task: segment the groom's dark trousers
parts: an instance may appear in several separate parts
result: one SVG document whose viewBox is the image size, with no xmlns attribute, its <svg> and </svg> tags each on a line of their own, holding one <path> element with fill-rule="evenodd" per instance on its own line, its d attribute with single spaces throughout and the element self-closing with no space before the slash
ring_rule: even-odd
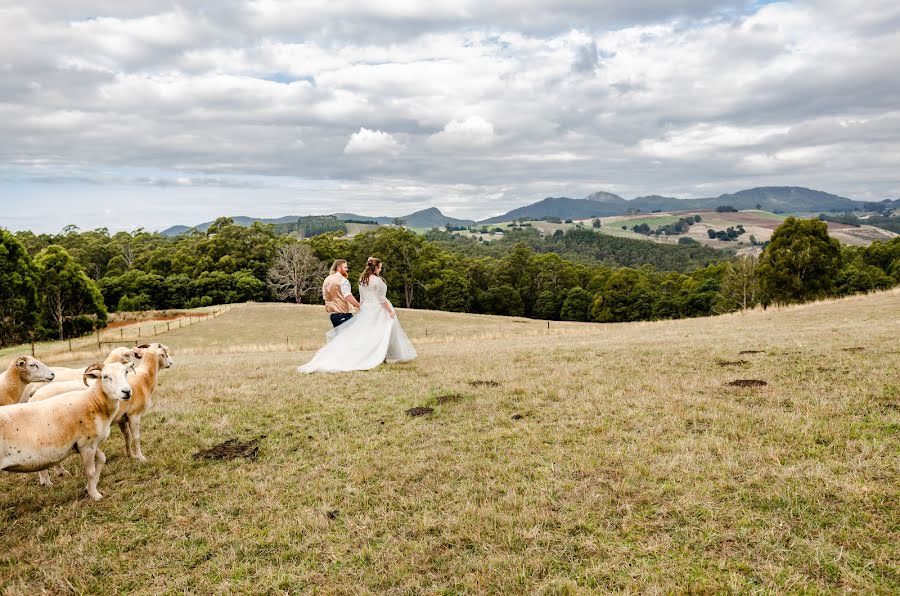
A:
<svg viewBox="0 0 900 596">
<path fill-rule="evenodd" d="M 331 313 L 330 317 L 333 327 L 336 327 L 351 319 L 353 315 L 350 313 Z"/>
</svg>

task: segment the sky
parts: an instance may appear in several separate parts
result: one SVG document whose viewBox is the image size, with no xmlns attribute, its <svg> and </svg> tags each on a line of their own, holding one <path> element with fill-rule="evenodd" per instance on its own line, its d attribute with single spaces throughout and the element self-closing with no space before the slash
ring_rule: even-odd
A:
<svg viewBox="0 0 900 596">
<path fill-rule="evenodd" d="M 894 0 L 831 0 L 794 2 L 623 0 L 450 0 L 443 2 L 411 0 L 128 0 L 0 0 L 0 201 L 0 227 L 56 233 L 68 224 L 117 231 L 197 224 L 225 214 L 270 217 L 349 211 L 372 216 L 396 216 L 433 206 L 454 217 L 481 219 L 551 196 L 584 197 L 598 190 L 628 197 L 656 194 L 685 198 L 711 196 L 757 186 L 798 185 L 865 201 L 900 197 L 900 4 Z"/>
</svg>

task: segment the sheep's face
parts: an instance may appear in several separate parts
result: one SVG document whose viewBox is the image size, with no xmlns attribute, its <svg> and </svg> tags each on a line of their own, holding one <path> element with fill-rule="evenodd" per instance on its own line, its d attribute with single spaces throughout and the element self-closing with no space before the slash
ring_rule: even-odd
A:
<svg viewBox="0 0 900 596">
<path fill-rule="evenodd" d="M 111 351 L 109 357 L 106 359 L 110 362 L 118 362 L 122 364 L 129 364 L 134 362 L 136 358 L 135 351 L 133 348 L 120 347 Z"/>
<path fill-rule="evenodd" d="M 168 368 L 170 367 L 175 363 L 170 355 L 168 347 L 162 344 L 158 344 L 161 350 L 161 354 L 160 354 L 162 358 L 161 363 L 161 368 Z"/>
<path fill-rule="evenodd" d="M 155 354 L 158 360 L 157 364 L 159 369 L 163 369 L 171 367 L 174 363 L 174 362 L 170 355 L 168 346 L 160 343 L 153 343 L 137 347 L 136 352 L 140 354 L 139 358 L 147 357 L 148 354 Z"/>
<path fill-rule="evenodd" d="M 51 382 L 55 377 L 55 373 L 43 363 L 30 356 L 17 356 L 15 366 L 23 380 L 28 383 L 43 382 Z"/>
<path fill-rule="evenodd" d="M 129 367 L 117 362 L 102 365 L 98 364 L 89 366 L 84 373 L 86 384 L 88 376 L 99 380 L 104 394 L 111 398 L 125 401 L 131 398 L 132 390 L 127 380 L 127 375 Z"/>
</svg>

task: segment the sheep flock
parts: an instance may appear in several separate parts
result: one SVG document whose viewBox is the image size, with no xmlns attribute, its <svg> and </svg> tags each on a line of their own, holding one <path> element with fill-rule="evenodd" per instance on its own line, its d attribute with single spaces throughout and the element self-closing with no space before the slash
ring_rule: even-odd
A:
<svg viewBox="0 0 900 596">
<path fill-rule="evenodd" d="M 112 350 L 104 361 L 81 368 L 50 367 L 30 356 L 18 355 L 0 375 L 0 471 L 38 474 L 41 485 L 51 486 L 50 468 L 61 474 L 67 474 L 61 463 L 72 454 L 80 455 L 84 465 L 87 493 L 94 501 L 103 498 L 96 485 L 107 458 L 100 447 L 109 436 L 112 423 L 118 425 L 125 440 L 125 450 L 129 457 L 143 462 L 147 460 L 141 449 L 140 438 L 141 417 L 150 410 L 159 372 L 173 364 L 168 347 L 157 342 L 132 348 L 122 347 Z"/>
</svg>

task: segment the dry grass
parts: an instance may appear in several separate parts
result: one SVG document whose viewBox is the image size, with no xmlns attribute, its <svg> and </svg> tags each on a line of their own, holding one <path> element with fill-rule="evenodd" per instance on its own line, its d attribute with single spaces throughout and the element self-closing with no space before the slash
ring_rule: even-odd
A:
<svg viewBox="0 0 900 596">
<path fill-rule="evenodd" d="M 253 305 L 158 338 L 172 346 L 177 365 L 162 373 L 154 411 L 144 418 L 142 442 L 151 462 L 142 466 L 125 459 L 118 429 L 104 447 L 110 460 L 99 484 L 107 499 L 97 504 L 85 499 L 79 466 L 70 460 L 76 478 L 64 478 L 48 491 L 29 475 L 0 475 L 0 587 L 8 593 L 87 592 L 559 593 L 607 591 L 664 592 L 895 592 L 900 584 L 900 377 L 900 292 L 705 319 L 618 325 L 561 325 L 548 336 L 540 323 L 442 313 L 402 312 L 400 317 L 420 348 L 419 360 L 363 373 L 301 377 L 292 371 L 312 353 L 275 348 L 286 336 L 297 337 L 295 349 L 320 344 L 327 321 L 319 308 Z M 219 461 L 192 456 L 232 438 L 248 442 L 262 436 L 255 462 L 242 457 Z M 765 388 L 728 387 L 736 379 L 765 380 Z M 406 415 L 414 407 L 433 408 L 429 415 Z"/>
</svg>

